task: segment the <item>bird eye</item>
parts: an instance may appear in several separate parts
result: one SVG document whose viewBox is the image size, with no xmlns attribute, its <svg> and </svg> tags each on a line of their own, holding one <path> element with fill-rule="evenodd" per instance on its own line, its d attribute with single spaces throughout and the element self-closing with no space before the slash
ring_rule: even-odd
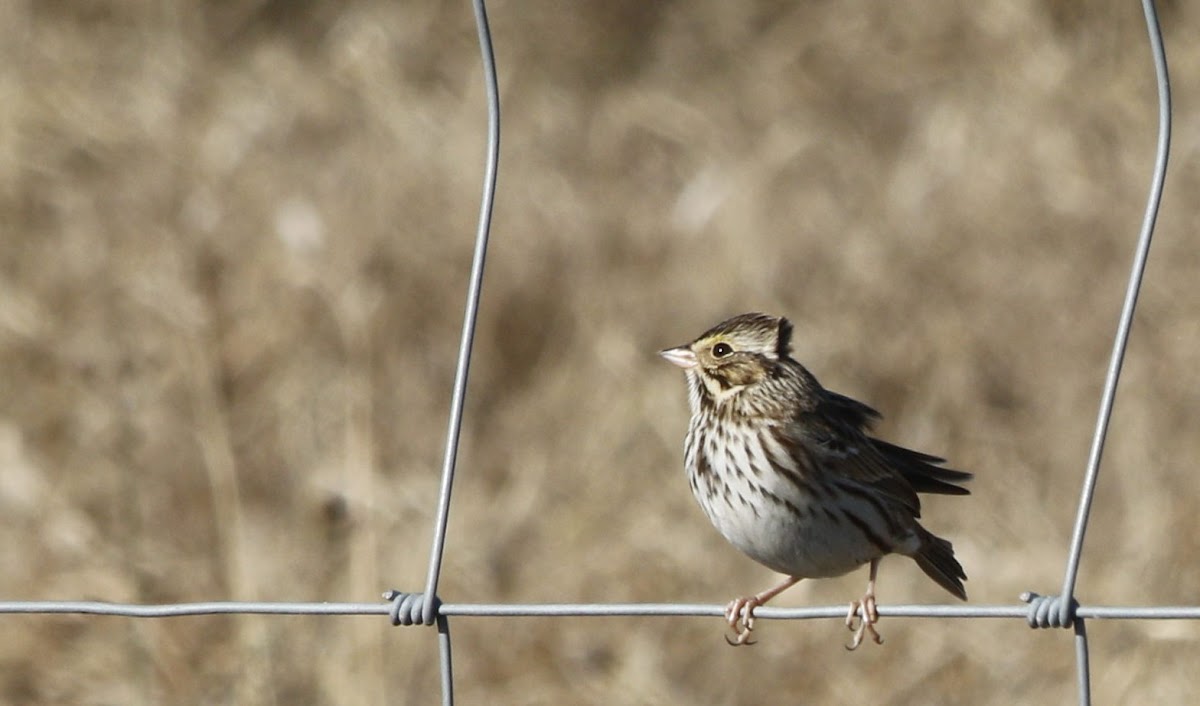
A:
<svg viewBox="0 0 1200 706">
<path fill-rule="evenodd" d="M 713 346 L 712 351 L 713 356 L 717 358 L 723 358 L 733 353 L 733 349 L 728 343 L 721 342 Z"/>
</svg>

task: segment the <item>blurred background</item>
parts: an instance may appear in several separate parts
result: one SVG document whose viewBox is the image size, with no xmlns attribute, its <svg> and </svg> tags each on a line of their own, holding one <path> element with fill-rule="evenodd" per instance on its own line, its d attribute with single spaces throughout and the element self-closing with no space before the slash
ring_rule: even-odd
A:
<svg viewBox="0 0 1200 706">
<path fill-rule="evenodd" d="M 796 322 L 796 354 L 825 384 L 883 410 L 880 435 L 978 473 L 970 498 L 930 498 L 925 524 L 955 542 L 973 602 L 1015 604 L 1021 591 L 1057 592 L 1111 344 L 1151 173 L 1157 118 L 1152 66 L 1138 2 L 639 2 L 491 2 L 504 114 L 499 190 L 441 591 L 447 602 L 719 602 L 769 586 L 776 577 L 726 545 L 693 502 L 681 466 L 687 413 L 683 375 L 654 355 L 732 314 L 763 309 Z M 469 2 L 362 0 L 21 0 L 0 5 L 0 591 L 4 599 L 374 601 L 386 587 L 422 590 L 482 175 L 486 120 L 479 56 Z M 1073 703 L 1076 688 L 1069 631 L 1031 631 L 1020 621 L 882 620 L 885 643 L 848 654 L 840 621 L 764 621 L 754 649 L 728 649 L 719 619 L 455 619 L 457 697 L 465 704 Z M 1077 595 L 1087 604 L 1197 604 L 1200 581 L 1200 437 L 1197 211 L 1200 55 L 1195 4 L 1161 4 L 1176 94 L 1172 165 L 1086 546 Z M 0 616 L 0 700 L 14 704 L 431 704 L 439 699 L 433 631 L 389 628 L 381 618 L 227 617 L 164 619 Z M 1098 704 L 1196 702 L 1200 627 L 1192 622 L 1091 622 L 1093 690 Z M 881 603 L 950 601 L 907 559 L 882 563 Z M 778 599 L 779 606 L 842 604 L 862 594 L 866 572 L 801 584 Z"/>
</svg>

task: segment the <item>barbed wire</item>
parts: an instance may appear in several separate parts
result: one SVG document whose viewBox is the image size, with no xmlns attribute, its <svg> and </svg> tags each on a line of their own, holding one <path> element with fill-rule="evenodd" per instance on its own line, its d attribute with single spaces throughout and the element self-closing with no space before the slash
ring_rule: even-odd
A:
<svg viewBox="0 0 1200 706">
<path fill-rule="evenodd" d="M 89 601 L 0 601 L 0 614 L 79 614 L 142 618 L 163 618 L 218 614 L 388 616 L 395 625 L 436 625 L 439 645 L 442 704 L 454 704 L 450 617 L 724 617 L 725 605 L 669 603 L 442 603 L 437 597 L 475 328 L 478 313 L 498 170 L 500 131 L 500 104 L 493 45 L 484 0 L 472 0 L 484 73 L 488 118 L 488 137 L 483 190 L 447 430 L 444 460 L 426 583 L 424 593 L 386 592 L 382 603 L 243 602 L 227 601 L 151 605 Z M 1060 595 L 1021 594 L 1022 605 L 878 605 L 880 616 L 955 619 L 1023 619 L 1032 628 L 1073 628 L 1075 639 L 1079 704 L 1090 705 L 1090 683 L 1086 621 L 1092 619 L 1152 620 L 1200 620 L 1200 606 L 1114 606 L 1078 604 L 1075 593 L 1082 551 L 1118 384 L 1162 194 L 1170 143 L 1171 105 L 1166 55 L 1153 0 L 1141 0 L 1154 62 L 1159 100 L 1159 132 L 1151 187 L 1113 347 L 1084 478 Z M 759 619 L 845 619 L 845 605 L 796 608 L 760 607 L 754 613 Z"/>
</svg>

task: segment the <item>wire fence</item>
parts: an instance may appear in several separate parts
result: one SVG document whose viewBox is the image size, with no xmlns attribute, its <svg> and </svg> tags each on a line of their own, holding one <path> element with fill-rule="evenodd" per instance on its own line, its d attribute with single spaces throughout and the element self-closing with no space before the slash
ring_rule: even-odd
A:
<svg viewBox="0 0 1200 706">
<path fill-rule="evenodd" d="M 81 614 L 144 618 L 157 618 L 220 614 L 389 616 L 394 625 L 436 625 L 440 652 L 442 703 L 454 703 L 450 619 L 454 617 L 508 617 L 725 616 L 724 605 L 663 603 L 559 603 L 525 604 L 443 603 L 437 598 L 477 315 L 479 308 L 499 159 L 500 109 L 495 60 L 484 0 L 472 0 L 484 73 L 488 114 L 487 149 L 482 198 L 446 436 L 444 460 L 426 583 L 423 592 L 385 592 L 385 603 L 210 602 L 158 605 L 141 605 L 88 601 L 0 601 L 0 614 Z M 1077 577 L 1112 410 L 1164 185 L 1171 128 L 1171 109 L 1167 62 L 1154 0 L 1142 0 L 1158 89 L 1159 128 L 1156 157 L 1149 196 L 1115 338 L 1082 487 L 1061 591 L 1058 595 L 1022 594 L 1019 603 L 1008 605 L 878 605 L 879 615 L 911 618 L 1024 619 L 1031 628 L 1073 628 L 1079 704 L 1091 704 L 1087 621 L 1093 619 L 1146 620 L 1200 620 L 1200 606 L 1124 606 L 1080 605 L 1075 598 Z M 759 607 L 754 614 L 763 619 L 812 619 L 845 618 L 845 605 L 802 608 Z"/>
</svg>

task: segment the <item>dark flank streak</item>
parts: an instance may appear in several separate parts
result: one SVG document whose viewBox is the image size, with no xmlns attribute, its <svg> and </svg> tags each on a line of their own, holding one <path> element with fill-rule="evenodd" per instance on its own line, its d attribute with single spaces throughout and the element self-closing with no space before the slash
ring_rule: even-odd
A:
<svg viewBox="0 0 1200 706">
<path fill-rule="evenodd" d="M 724 451 L 727 464 L 726 463 L 726 468 L 738 469 L 735 456 L 733 452 L 733 443 L 726 441 L 724 445 Z M 736 471 L 740 474 L 740 470 Z"/>
<path fill-rule="evenodd" d="M 776 494 L 764 489 L 761 490 L 763 497 L 777 504 L 785 507 L 799 519 L 805 519 L 809 513 L 790 501 Z"/>
<path fill-rule="evenodd" d="M 752 463 L 749 466 L 749 472 L 753 477 L 754 481 L 761 482 L 763 479 L 765 469 L 760 466 L 760 464 Z M 768 458 L 768 463 L 772 465 L 777 465 L 769 459 Z"/>
<path fill-rule="evenodd" d="M 897 522 L 894 512 L 889 512 L 889 508 L 882 502 L 878 494 L 869 489 L 850 482 L 845 482 L 838 478 L 835 482 L 840 491 L 858 498 L 872 506 L 881 519 L 888 525 L 889 534 L 896 537 L 904 536 L 907 532 L 906 528 L 902 526 Z"/>
<path fill-rule="evenodd" d="M 885 543 L 879 536 L 874 533 L 866 522 L 845 510 L 841 510 L 841 514 L 844 519 L 855 525 L 860 532 L 878 549 L 884 554 L 888 554 L 892 551 L 892 547 Z"/>
<path fill-rule="evenodd" d="M 816 498 L 821 495 L 819 485 L 811 482 L 803 473 L 771 459 L 772 466 L 781 476 L 791 482 L 802 495 Z M 794 450 L 796 463 L 800 468 L 808 469 L 812 468 L 812 458 L 801 448 L 797 448 L 790 444 L 779 427 L 770 427 L 769 432 L 781 448 Z M 764 450 L 768 446 L 764 444 Z"/>
<path fill-rule="evenodd" d="M 696 450 L 695 459 L 695 468 L 693 478 L 710 477 L 712 474 L 712 469 L 708 461 L 707 457 L 702 448 Z"/>
</svg>

